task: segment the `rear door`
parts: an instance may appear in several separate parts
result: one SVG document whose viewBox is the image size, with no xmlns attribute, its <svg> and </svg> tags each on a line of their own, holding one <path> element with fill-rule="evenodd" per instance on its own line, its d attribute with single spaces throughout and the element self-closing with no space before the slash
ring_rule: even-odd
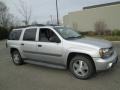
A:
<svg viewBox="0 0 120 90">
<path fill-rule="evenodd" d="M 21 47 L 24 57 L 28 59 L 35 59 L 35 53 L 37 49 L 36 48 L 36 43 L 37 45 L 36 40 L 37 28 L 29 28 L 31 29 L 26 29 L 23 36 L 23 41 L 21 43 Z"/>
</svg>

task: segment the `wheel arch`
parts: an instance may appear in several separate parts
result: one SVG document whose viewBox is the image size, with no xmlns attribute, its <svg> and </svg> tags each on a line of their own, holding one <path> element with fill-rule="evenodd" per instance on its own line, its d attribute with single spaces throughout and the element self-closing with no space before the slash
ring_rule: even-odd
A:
<svg viewBox="0 0 120 90">
<path fill-rule="evenodd" d="M 13 51 L 18 51 L 18 52 L 20 51 L 16 48 L 10 48 L 10 53 L 11 55 Z"/>
</svg>

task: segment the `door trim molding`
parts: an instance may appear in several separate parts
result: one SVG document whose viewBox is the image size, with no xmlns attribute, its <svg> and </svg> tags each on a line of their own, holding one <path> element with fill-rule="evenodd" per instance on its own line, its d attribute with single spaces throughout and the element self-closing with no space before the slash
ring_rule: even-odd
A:
<svg viewBox="0 0 120 90">
<path fill-rule="evenodd" d="M 23 50 L 24 53 L 29 53 L 36 54 L 47 55 L 52 56 L 61 57 L 63 55 L 59 54 L 47 53 L 39 52 L 27 51 Z"/>
</svg>

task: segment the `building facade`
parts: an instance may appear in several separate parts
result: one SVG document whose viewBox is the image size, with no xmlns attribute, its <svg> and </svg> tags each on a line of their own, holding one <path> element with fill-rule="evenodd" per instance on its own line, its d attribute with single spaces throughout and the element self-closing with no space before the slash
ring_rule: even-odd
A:
<svg viewBox="0 0 120 90">
<path fill-rule="evenodd" d="M 104 24 L 104 28 L 106 28 L 108 30 L 120 29 L 120 1 L 118 2 L 114 2 L 105 4 L 97 5 L 92 6 L 84 7 L 82 11 L 78 11 L 69 13 L 69 14 L 64 16 L 63 18 L 63 22 L 65 26 L 70 27 L 78 31 L 84 32 L 89 31 L 95 31 L 95 29 L 97 22 L 99 25 L 101 21 L 101 24 Z"/>
</svg>

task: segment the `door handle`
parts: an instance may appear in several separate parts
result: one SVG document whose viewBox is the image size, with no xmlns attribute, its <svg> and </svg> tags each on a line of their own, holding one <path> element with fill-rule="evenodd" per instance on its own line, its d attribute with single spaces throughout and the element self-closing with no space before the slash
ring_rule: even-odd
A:
<svg viewBox="0 0 120 90">
<path fill-rule="evenodd" d="M 42 47 L 42 45 L 38 45 L 38 47 Z"/>
<path fill-rule="evenodd" d="M 22 43 L 21 45 L 23 46 L 25 44 Z"/>
</svg>

